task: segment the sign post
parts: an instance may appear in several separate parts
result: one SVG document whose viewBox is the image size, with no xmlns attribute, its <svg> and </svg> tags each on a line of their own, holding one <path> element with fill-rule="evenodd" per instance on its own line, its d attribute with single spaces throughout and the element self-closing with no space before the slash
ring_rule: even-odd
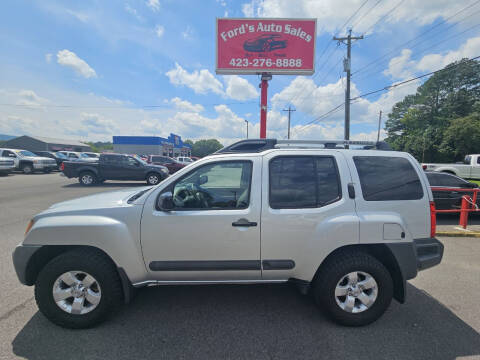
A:
<svg viewBox="0 0 480 360">
<path fill-rule="evenodd" d="M 234 74 L 253 74 L 262 75 L 261 81 L 260 138 L 266 138 L 267 98 L 268 81 L 272 79 L 272 74 L 301 75 L 312 75 L 314 71 L 314 61 L 316 33 L 316 19 L 285 19 L 217 18 L 216 27 L 216 73 L 229 75 Z"/>
</svg>

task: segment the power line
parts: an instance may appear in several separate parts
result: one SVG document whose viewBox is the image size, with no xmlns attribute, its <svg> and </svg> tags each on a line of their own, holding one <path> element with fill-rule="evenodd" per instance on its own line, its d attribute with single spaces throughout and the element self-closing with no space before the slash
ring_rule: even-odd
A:
<svg viewBox="0 0 480 360">
<path fill-rule="evenodd" d="M 463 64 L 462 62 L 461 62 L 457 64 L 449 67 L 450 68 L 445 68 L 424 74 L 405 80 L 401 82 L 392 84 L 376 90 L 368 92 L 369 93 L 362 94 L 351 99 L 351 101 L 352 101 L 365 97 L 384 91 L 385 91 L 401 86 L 405 84 L 422 78 L 428 76 L 444 71 L 450 71 Z M 480 58 L 480 56 L 478 56 L 465 60 L 468 61 L 473 61 L 479 58 Z"/>
<path fill-rule="evenodd" d="M 373 24 L 362 34 L 365 35 L 376 26 L 379 22 L 383 20 L 389 15 L 397 9 L 405 0 L 400 0 L 395 6 L 388 11 Z"/>
<path fill-rule="evenodd" d="M 317 117 L 311 121 L 304 125 L 299 129 L 295 130 L 295 129 L 292 131 L 297 133 L 303 131 L 314 124 L 314 123 L 319 121 L 325 118 L 329 115 L 333 114 L 335 112 L 339 111 L 341 108 L 346 103 L 342 103 L 338 105 L 325 113 Z"/>
<path fill-rule="evenodd" d="M 347 20 L 342 26 L 339 30 L 337 34 L 337 35 L 341 32 L 342 32 L 344 27 L 351 21 L 369 0 L 365 0 L 361 5 Z"/>
<path fill-rule="evenodd" d="M 459 14 L 464 11 L 474 6 L 480 2 L 480 0 L 478 0 L 473 3 L 467 6 L 456 13 L 443 20 L 415 37 L 409 40 L 395 48 L 389 51 L 383 55 L 367 64 L 359 69 L 353 72 L 352 75 L 360 72 L 385 58 L 389 55 L 394 53 L 401 48 L 411 43 L 415 40 L 420 38 L 431 31 L 438 27 Z M 462 21 L 469 17 L 470 17 L 474 14 L 472 14 L 461 20 Z M 446 30 L 454 25 L 458 24 L 459 22 L 451 25 Z M 415 45 L 416 46 L 419 44 Z"/>
<path fill-rule="evenodd" d="M 369 9 L 358 19 L 354 22 L 352 23 L 351 28 L 354 29 L 356 24 L 362 20 L 367 14 L 371 13 L 375 7 L 383 0 L 379 0 Z"/>
<path fill-rule="evenodd" d="M 426 51 L 459 36 L 460 36 L 469 31 L 480 26 L 480 23 L 479 23 L 457 34 L 455 34 L 436 43 L 425 48 L 416 54 L 417 56 L 422 55 Z M 360 80 L 370 76 L 377 73 L 378 69 L 373 69 L 373 71 L 369 71 L 365 73 L 363 73 L 363 76 L 357 77 L 355 77 L 355 79 Z M 386 59 L 392 61 L 391 64 L 392 65 L 399 63 L 403 59 L 398 59 L 394 60 L 394 58 L 390 58 L 392 59 Z M 413 46 L 412 45 L 411 49 L 414 48 L 420 44 L 418 44 Z M 476 12 L 480 14 L 480 10 Z M 416 60 L 414 59 L 409 59 L 412 60 Z M 354 75 L 353 73 L 352 76 Z"/>
</svg>

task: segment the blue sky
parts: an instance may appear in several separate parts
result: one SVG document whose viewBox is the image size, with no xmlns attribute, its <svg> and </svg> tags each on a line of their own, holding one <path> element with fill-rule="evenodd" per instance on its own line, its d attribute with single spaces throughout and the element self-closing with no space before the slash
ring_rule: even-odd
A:
<svg viewBox="0 0 480 360">
<path fill-rule="evenodd" d="M 287 130 L 285 107 L 293 106 L 292 133 L 294 138 L 341 138 L 343 134 L 343 107 L 325 117 L 320 117 L 343 102 L 345 81 L 342 64 L 346 49 L 331 40 L 333 35 L 344 35 L 349 26 L 355 34 L 365 34 L 365 38 L 352 47 L 352 97 L 420 74 L 439 69 L 457 59 L 480 55 L 479 1 L 413 0 L 317 0 L 250 0 L 230 1 L 226 0 L 196 1 L 179 0 L 71 1 L 16 1 L 5 1 L 0 17 L 0 132 L 15 135 L 29 134 L 87 140 L 111 140 L 111 135 L 167 135 L 171 132 L 195 139 L 216 137 L 226 144 L 245 136 L 245 119 L 250 122 L 250 135 L 258 136 L 259 96 L 257 76 L 215 76 L 215 17 L 317 17 L 316 73 L 310 77 L 274 76 L 269 88 L 268 136 L 283 138 Z M 378 112 L 388 113 L 394 103 L 415 90 L 421 83 L 417 81 L 352 103 L 352 137 L 360 139 L 376 138 Z M 363 67 L 383 56 L 380 60 L 367 68 Z M 359 8 L 358 13 L 348 22 L 349 17 Z M 312 125 L 304 126 L 319 117 Z"/>
</svg>

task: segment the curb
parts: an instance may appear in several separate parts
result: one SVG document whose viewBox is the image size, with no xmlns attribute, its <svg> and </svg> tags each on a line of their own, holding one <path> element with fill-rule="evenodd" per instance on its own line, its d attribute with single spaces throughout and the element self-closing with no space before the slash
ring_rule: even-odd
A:
<svg viewBox="0 0 480 360">
<path fill-rule="evenodd" d="M 470 232 L 464 231 L 466 232 L 450 231 L 439 231 L 441 232 L 436 232 L 436 236 L 451 237 L 467 237 L 480 238 L 480 232 Z"/>
</svg>

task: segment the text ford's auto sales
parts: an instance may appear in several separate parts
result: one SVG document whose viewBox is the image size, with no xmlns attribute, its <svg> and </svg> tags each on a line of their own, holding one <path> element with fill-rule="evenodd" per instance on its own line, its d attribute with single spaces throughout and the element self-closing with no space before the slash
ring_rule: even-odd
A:
<svg viewBox="0 0 480 360">
<path fill-rule="evenodd" d="M 314 58 L 316 23 L 315 19 L 217 19 L 217 73 L 224 73 L 249 74 L 267 72 L 273 74 L 312 74 L 314 67 Z"/>
<path fill-rule="evenodd" d="M 225 31 L 220 34 L 224 41 L 225 41 L 238 35 L 239 34 L 244 34 L 248 31 L 249 33 L 260 32 L 272 32 L 283 33 L 292 35 L 297 36 L 303 39 L 309 43 L 312 39 L 312 35 L 308 34 L 299 27 L 298 29 L 290 24 L 285 24 L 285 26 L 278 24 L 273 23 L 266 24 L 259 22 L 256 27 L 254 25 L 244 24 L 231 30 L 225 32 Z"/>
</svg>

